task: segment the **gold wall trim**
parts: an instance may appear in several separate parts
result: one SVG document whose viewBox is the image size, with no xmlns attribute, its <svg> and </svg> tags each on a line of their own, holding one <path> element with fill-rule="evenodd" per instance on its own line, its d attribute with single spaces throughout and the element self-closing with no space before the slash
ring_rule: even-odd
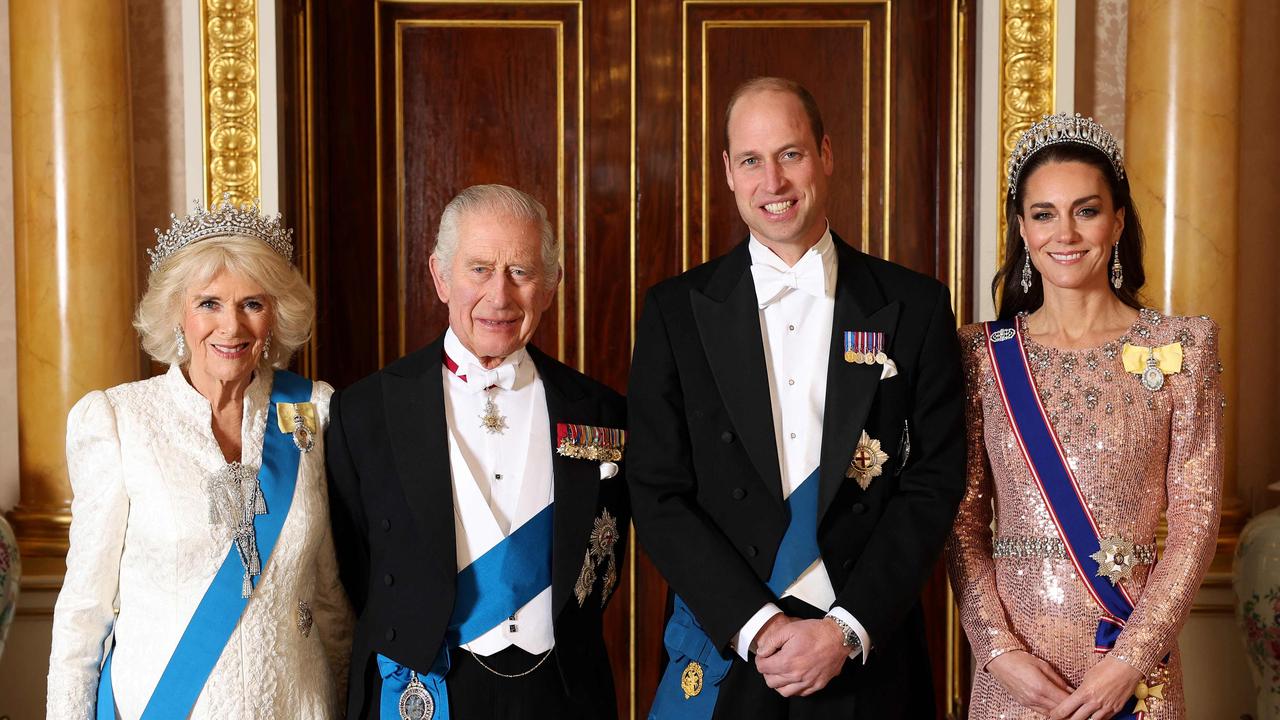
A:
<svg viewBox="0 0 1280 720">
<path fill-rule="evenodd" d="M 1007 164 L 1019 134 L 1043 116 L 1053 111 L 1055 84 L 1057 0 L 1002 0 L 1000 18 L 1000 67 L 998 93 L 999 103 L 999 161 L 997 165 L 998 201 L 997 268 L 1004 257 L 1006 225 L 1004 207 L 1007 190 Z"/>
<path fill-rule="evenodd" d="M 200 3 L 201 79 L 203 171 L 204 196 L 209 204 L 220 200 L 225 193 L 236 203 L 250 202 L 261 196 L 260 101 L 257 0 L 205 0 Z"/>
<path fill-rule="evenodd" d="M 884 31 L 885 39 L 883 81 L 884 85 L 883 220 L 882 257 L 890 257 L 890 226 L 892 194 L 890 187 L 891 170 L 892 32 L 892 8 L 890 0 L 778 0 L 685 0 L 681 7 L 681 251 L 682 269 L 687 270 L 693 265 L 689 256 L 690 233 L 689 229 L 690 211 L 688 175 L 689 151 L 688 91 L 690 66 L 688 49 L 689 29 L 688 10 L 692 6 L 759 4 L 885 5 Z M 872 35 L 872 21 L 863 19 L 765 20 L 704 20 L 699 28 L 701 47 L 700 68 L 702 157 L 698 160 L 701 167 L 702 202 L 699 210 L 701 221 L 700 263 L 710 260 L 708 224 L 709 216 L 710 159 L 707 72 L 708 65 L 707 36 L 709 30 L 748 27 L 858 28 L 863 36 L 862 78 L 863 82 L 862 105 L 863 116 L 861 177 L 870 177 L 870 109 L 872 100 L 870 82 L 870 59 Z M 864 182 L 862 187 L 861 250 L 869 251 L 870 188 Z"/>
<path fill-rule="evenodd" d="M 397 263 L 398 351 L 401 356 L 406 353 L 405 300 L 403 202 L 404 193 L 403 140 L 402 36 L 406 27 L 498 27 L 554 30 L 556 43 L 556 79 L 557 173 L 555 223 L 562 245 L 561 264 L 568 249 L 564 244 L 566 178 L 565 155 L 565 21 L 559 20 L 508 19 L 396 19 L 393 32 L 395 77 L 396 217 L 397 229 L 396 252 L 401 261 Z M 584 9 L 581 0 L 507 0 L 488 4 L 568 6 L 576 9 L 578 70 L 576 87 L 578 176 L 576 199 L 577 225 L 575 278 L 577 367 L 581 371 L 585 364 L 585 233 L 586 229 L 585 152 L 585 62 Z M 379 364 L 385 364 L 384 249 L 385 231 L 382 212 L 385 191 L 382 181 L 382 125 L 383 81 L 381 63 L 381 9 L 384 4 L 450 5 L 465 4 L 454 0 L 377 0 L 375 8 L 375 104 L 377 132 L 376 191 L 378 212 L 377 229 L 377 269 Z M 567 314 L 566 293 L 563 285 L 557 292 L 557 358 L 566 358 L 567 338 L 564 325 Z"/>
</svg>

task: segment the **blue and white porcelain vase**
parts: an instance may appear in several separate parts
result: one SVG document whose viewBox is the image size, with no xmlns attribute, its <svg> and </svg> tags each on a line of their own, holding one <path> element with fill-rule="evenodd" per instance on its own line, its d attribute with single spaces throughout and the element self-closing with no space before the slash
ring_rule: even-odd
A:
<svg viewBox="0 0 1280 720">
<path fill-rule="evenodd" d="M 17 607 L 21 566 L 16 539 L 12 528 L 2 515 L 0 515 L 0 657 L 3 653 L 6 637 Z"/>
<path fill-rule="evenodd" d="M 1241 534 L 1234 563 L 1233 582 L 1237 598 L 1237 620 L 1243 632 L 1257 695 L 1257 720 L 1280 720 L 1280 506 L 1261 513 L 1248 522 Z M 1269 488 L 1280 492 L 1280 483 L 1274 483 Z"/>
</svg>

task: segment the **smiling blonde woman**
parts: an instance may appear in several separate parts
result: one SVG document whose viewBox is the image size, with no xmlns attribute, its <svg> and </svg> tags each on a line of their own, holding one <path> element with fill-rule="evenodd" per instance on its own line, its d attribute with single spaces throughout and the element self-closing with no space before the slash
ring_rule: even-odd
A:
<svg viewBox="0 0 1280 720">
<path fill-rule="evenodd" d="M 237 207 L 224 200 L 219 207 L 174 220 L 153 251 L 149 285 L 134 319 L 146 352 L 170 368 L 165 375 L 88 394 L 73 407 L 68 418 L 68 468 L 74 495 L 66 578 L 55 611 L 47 706 L 48 718 L 253 717 L 329 718 L 338 716 L 345 681 L 351 614 L 338 580 L 329 528 L 322 443 L 332 388 L 281 369 L 310 335 L 314 314 L 314 295 L 291 263 L 291 232 L 253 206 Z"/>
</svg>

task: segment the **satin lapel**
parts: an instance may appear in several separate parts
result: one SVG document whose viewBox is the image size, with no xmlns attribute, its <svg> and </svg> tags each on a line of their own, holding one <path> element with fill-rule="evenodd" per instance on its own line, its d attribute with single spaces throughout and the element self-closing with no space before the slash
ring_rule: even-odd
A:
<svg viewBox="0 0 1280 720">
<path fill-rule="evenodd" d="M 528 349 L 543 382 L 547 404 L 552 455 L 554 509 L 553 514 L 552 588 L 552 618 L 557 617 L 570 597 L 582 565 L 596 511 L 600 474 L 599 463 L 562 456 L 555 452 L 558 423 L 589 424 L 594 417 L 591 399 L 572 375 L 546 355 L 530 345 Z"/>
<path fill-rule="evenodd" d="M 838 267 L 835 306 L 828 364 L 820 463 L 821 467 L 818 517 L 820 522 L 841 486 L 879 384 L 883 366 L 846 362 L 844 358 L 844 331 L 876 331 L 885 333 L 886 352 L 892 359 L 897 322 L 901 306 L 898 300 L 887 304 L 874 277 L 870 273 L 866 259 L 836 237 Z"/>
<path fill-rule="evenodd" d="M 426 545 L 424 554 L 436 562 L 441 578 L 452 587 L 457 571 L 453 501 L 441 370 L 442 364 L 442 340 L 422 349 L 424 361 L 409 374 L 383 373 L 383 386 L 386 421 L 399 482 Z"/>
<path fill-rule="evenodd" d="M 691 304 L 703 346 L 723 402 L 749 458 L 772 496 L 782 504 L 781 478 L 757 299 L 750 270 L 750 255 L 746 243 L 742 243 L 724 259 L 704 291 L 691 290 Z"/>
</svg>

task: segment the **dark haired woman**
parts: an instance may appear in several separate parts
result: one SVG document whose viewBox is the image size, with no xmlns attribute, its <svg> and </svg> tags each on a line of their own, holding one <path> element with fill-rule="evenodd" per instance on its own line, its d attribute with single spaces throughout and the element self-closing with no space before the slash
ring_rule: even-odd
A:
<svg viewBox="0 0 1280 720">
<path fill-rule="evenodd" d="M 1222 472 L 1220 372 L 1216 325 L 1207 318 L 1170 317 L 1140 305 L 1142 236 L 1116 139 L 1093 120 L 1061 114 L 1046 118 L 1023 133 L 1009 163 L 1006 256 L 992 289 L 999 292 L 999 320 L 961 329 L 967 382 L 968 486 L 947 549 L 951 579 L 980 669 L 974 683 L 971 718 L 1042 718 L 1079 720 L 1184 718 L 1185 713 L 1176 640 L 1215 548 Z M 1168 539 L 1162 555 L 1156 558 L 1155 535 L 1162 512 L 1168 512 Z"/>
</svg>

